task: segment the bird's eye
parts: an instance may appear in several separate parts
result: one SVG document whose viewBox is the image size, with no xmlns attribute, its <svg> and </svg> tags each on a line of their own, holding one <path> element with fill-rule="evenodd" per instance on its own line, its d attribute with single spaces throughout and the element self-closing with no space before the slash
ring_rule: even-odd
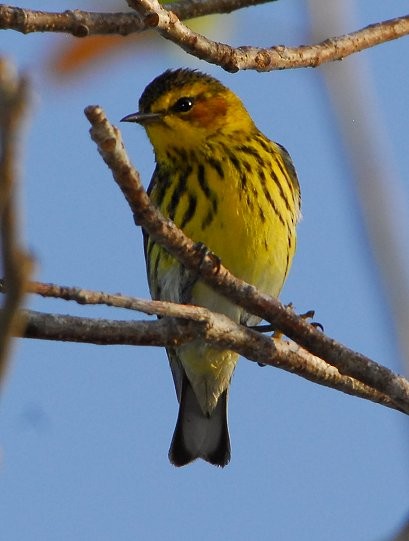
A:
<svg viewBox="0 0 409 541">
<path fill-rule="evenodd" d="M 178 112 L 182 113 L 187 112 L 193 107 L 193 99 L 188 97 L 183 97 L 179 99 L 178 99 L 172 108 L 174 112 Z"/>
</svg>

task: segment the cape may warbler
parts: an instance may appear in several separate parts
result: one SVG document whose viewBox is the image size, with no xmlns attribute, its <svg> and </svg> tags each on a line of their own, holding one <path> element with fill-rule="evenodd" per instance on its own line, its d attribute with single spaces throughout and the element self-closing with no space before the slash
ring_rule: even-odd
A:
<svg viewBox="0 0 409 541">
<path fill-rule="evenodd" d="M 126 116 L 122 120 L 142 124 L 154 148 L 156 167 L 148 190 L 152 201 L 192 239 L 203 244 L 221 258 L 222 263 L 236 276 L 254 285 L 263 292 L 275 296 L 279 294 L 289 270 L 296 246 L 296 226 L 300 213 L 300 190 L 295 170 L 289 155 L 283 147 L 264 136 L 257 128 L 239 98 L 214 78 L 189 69 L 167 70 L 147 86 L 139 101 L 139 112 Z M 230 445 L 227 421 L 227 402 L 228 388 L 238 357 L 235 352 L 214 348 L 200 340 L 167 351 L 180 407 L 176 426 L 169 453 L 170 462 L 180 467 L 199 457 L 217 466 L 224 466 L 230 461 Z M 237 323 L 256 324 L 258 320 L 203 283 L 185 269 L 161 247 L 144 234 L 144 245 L 148 279 L 152 298 L 157 299 L 199 305 L 226 315 Z"/>
</svg>

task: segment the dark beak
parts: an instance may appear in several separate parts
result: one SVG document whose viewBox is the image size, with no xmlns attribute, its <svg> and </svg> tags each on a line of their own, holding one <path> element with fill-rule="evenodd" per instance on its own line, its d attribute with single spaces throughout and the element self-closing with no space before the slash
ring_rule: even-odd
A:
<svg viewBox="0 0 409 541">
<path fill-rule="evenodd" d="M 119 121 L 124 122 L 133 122 L 138 123 L 143 125 L 146 124 L 157 121 L 161 119 L 163 115 L 160 113 L 145 113 L 137 112 L 128 115 L 124 117 Z"/>
</svg>

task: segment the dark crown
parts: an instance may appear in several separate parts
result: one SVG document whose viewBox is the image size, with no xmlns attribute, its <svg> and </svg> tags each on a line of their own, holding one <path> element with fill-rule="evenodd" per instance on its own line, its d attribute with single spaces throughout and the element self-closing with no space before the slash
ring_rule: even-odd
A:
<svg viewBox="0 0 409 541">
<path fill-rule="evenodd" d="M 146 87 L 139 101 L 139 111 L 145 113 L 150 112 L 152 104 L 161 96 L 172 90 L 192 84 L 199 81 L 217 88 L 220 92 L 227 89 L 216 79 L 208 75 L 198 71 L 185 68 L 181 68 L 176 70 L 168 70 L 157 77 Z"/>
</svg>

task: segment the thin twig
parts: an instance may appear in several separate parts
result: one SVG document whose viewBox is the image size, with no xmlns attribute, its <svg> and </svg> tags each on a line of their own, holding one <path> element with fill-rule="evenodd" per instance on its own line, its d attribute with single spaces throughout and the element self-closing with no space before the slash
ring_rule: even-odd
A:
<svg viewBox="0 0 409 541">
<path fill-rule="evenodd" d="M 74 317 L 29 312 L 29 325 L 25 333 L 26 337 L 42 339 L 67 340 L 103 344 L 120 344 L 171 347 L 196 339 L 200 336 L 215 345 L 232 349 L 251 360 L 280 368 L 322 385 L 399 410 L 388 397 L 350 377 L 341 375 L 338 370 L 304 350 L 296 344 L 269 338 L 255 331 L 237 324 L 221 314 L 215 314 L 203 307 L 183 305 L 162 301 L 148 300 L 73 287 L 39 282 L 30 282 L 27 287 L 27 291 L 49 298 L 57 298 L 89 305 L 103 304 L 108 306 L 134 310 L 148 314 L 164 317 L 160 325 L 156 322 L 144 322 L 125 323 Z M 6 289 L 4 280 L 0 280 L 0 292 L 4 293 Z"/>
<path fill-rule="evenodd" d="M 312 355 L 295 344 L 273 339 L 234 323 L 222 314 L 215 314 L 201 307 L 188 307 L 180 305 L 173 305 L 173 313 L 179 313 L 179 317 L 168 317 L 155 321 L 114 321 L 103 319 L 94 319 L 74 316 L 25 311 L 26 328 L 18 335 L 28 338 L 98 344 L 103 345 L 128 345 L 170 347 L 175 347 L 199 338 L 223 349 L 229 348 L 251 360 L 282 369 L 322 385 L 401 411 L 390 398 L 347 376 L 342 376 L 336 368 L 330 366 L 322 360 Z M 157 301 L 142 301 L 153 306 L 152 310 L 161 313 L 172 310 L 172 303 L 161 303 Z M 162 309 L 158 310 L 160 304 L 164 305 Z"/>
<path fill-rule="evenodd" d="M 386 303 L 402 353 L 402 360 L 409 375 L 409 336 L 407 326 L 409 318 L 409 203 L 406 184 L 407 180 L 398 170 L 394 150 L 385 120 L 385 112 L 378 99 L 376 86 L 371 73 L 371 62 L 369 56 L 361 56 L 358 61 L 322 69 L 323 91 L 327 93 L 328 102 L 332 105 L 337 130 L 343 139 L 343 146 L 349 163 L 350 171 L 353 176 L 351 185 L 356 194 L 360 217 L 366 232 L 365 243 L 372 254 L 382 282 Z M 341 2 L 334 5 L 331 10 L 323 9 L 327 0 L 310 0 L 311 35 L 316 36 L 322 35 L 323 29 L 335 30 L 348 24 L 354 18 L 348 15 L 351 8 L 349 3 Z"/>
<path fill-rule="evenodd" d="M 2 265 L 8 285 L 8 289 L 0 316 L 0 382 L 4 380 L 10 348 L 11 336 L 17 332 L 22 323 L 18 310 L 20 306 L 31 269 L 32 263 L 30 258 L 20 246 L 15 192 L 16 186 L 17 153 L 18 137 L 27 101 L 27 81 L 23 78 L 18 78 L 6 61 L 0 58 L 0 221 L 0 237 Z"/>
<path fill-rule="evenodd" d="M 276 46 L 269 48 L 264 48 L 245 46 L 234 48 L 226 44 L 215 42 L 193 31 L 182 23 L 173 11 L 166 11 L 157 0 L 127 0 L 128 4 L 145 20 L 153 27 L 157 28 L 160 34 L 183 48 L 186 52 L 210 63 L 216 64 L 231 72 L 235 72 L 242 69 L 253 69 L 259 71 L 270 71 L 274 69 L 282 69 L 306 67 L 316 67 L 327 62 L 342 59 L 352 54 L 381 43 L 409 34 L 409 16 L 398 18 L 367 26 L 363 29 L 344 36 L 330 38 L 319 44 L 292 48 L 283 46 Z"/>
<path fill-rule="evenodd" d="M 253 286 L 233 277 L 213 254 L 203 255 L 203 251 L 172 222 L 164 218 L 156 207 L 152 205 L 140 181 L 139 175 L 130 162 L 123 145 L 119 130 L 110 124 L 101 108 L 97 106 L 88 106 L 85 113 L 92 126 L 90 131 L 92 139 L 96 142 L 101 155 L 111 170 L 115 180 L 126 198 L 134 216 L 135 223 L 142 226 L 157 243 L 164 247 L 187 268 L 199 273 L 203 281 L 248 311 L 259 316 L 274 325 L 277 329 L 309 351 L 337 368 L 342 374 L 350 376 L 387 395 L 403 410 L 409 413 L 409 382 L 391 371 L 361 354 L 355 352 L 326 336 L 294 313 L 291 309 L 284 306 L 276 299 L 260 292 Z"/>
<path fill-rule="evenodd" d="M 91 35 L 97 35 L 118 34 L 123 36 L 151 29 L 150 20 L 144 21 L 133 12 L 91 12 L 79 10 L 67 10 L 63 12 L 50 12 L 28 9 L 0 4 L 0 29 L 11 29 L 26 34 L 36 32 L 46 32 L 67 33 L 77 37 L 85 37 Z M 244 8 L 275 1 L 277 0 L 183 0 L 173 3 L 164 9 L 170 9 L 181 19 L 186 20 L 211 14 L 224 14 Z"/>
<path fill-rule="evenodd" d="M 267 48 L 244 46 L 236 48 L 210 40 L 203 36 L 194 32 L 184 25 L 181 20 L 212 13 L 227 13 L 240 8 L 265 2 L 266 0 L 238 0 L 182 1 L 162 7 L 157 0 L 128 0 L 128 4 L 138 13 L 95 13 L 77 10 L 56 13 L 32 10 L 4 5 L 0 5 L 0 29 L 12 29 L 23 33 L 38 32 L 57 32 L 68 33 L 80 38 L 95 34 L 112 34 L 127 35 L 155 28 L 163 37 L 172 41 L 194 56 L 220 66 L 227 71 L 233 72 L 246 69 L 261 71 L 308 67 L 316 67 L 325 63 L 342 59 L 350 55 L 409 34 L 409 16 L 404 16 L 370 25 L 349 34 L 329 38 L 317 44 L 292 47 L 278 45 Z"/>
</svg>

